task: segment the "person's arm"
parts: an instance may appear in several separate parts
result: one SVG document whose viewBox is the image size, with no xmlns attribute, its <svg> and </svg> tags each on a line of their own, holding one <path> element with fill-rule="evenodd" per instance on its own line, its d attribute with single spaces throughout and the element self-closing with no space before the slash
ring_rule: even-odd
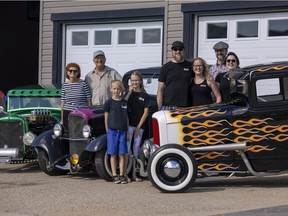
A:
<svg viewBox="0 0 288 216">
<path fill-rule="evenodd" d="M 88 106 L 92 106 L 92 100 L 91 99 L 87 99 Z"/>
<path fill-rule="evenodd" d="M 61 122 L 59 123 L 63 124 L 63 113 L 64 101 L 61 101 L 60 108 L 61 106 Z"/>
<path fill-rule="evenodd" d="M 140 133 L 140 129 L 145 122 L 146 118 L 147 119 L 149 111 L 149 108 L 147 107 L 143 109 L 145 110 L 144 111 L 142 116 L 136 128 L 135 127 L 134 136 L 137 137 L 138 137 L 139 133 Z"/>
<path fill-rule="evenodd" d="M 216 82 L 212 79 L 211 78 L 208 82 L 208 84 L 212 90 L 213 93 L 215 97 L 215 103 L 221 103 L 222 101 L 222 99 L 220 91 Z"/>
<path fill-rule="evenodd" d="M 131 84 L 129 87 L 129 90 L 124 99 L 127 101 L 129 100 L 129 98 L 133 91 L 133 87 Z"/>
<path fill-rule="evenodd" d="M 165 83 L 163 82 L 158 82 L 157 97 L 157 102 L 158 110 L 161 110 L 162 108 L 163 102 L 163 98 L 165 86 Z"/>
<path fill-rule="evenodd" d="M 106 134 L 108 131 L 108 112 L 104 112 L 104 120 L 105 124 Z"/>
</svg>

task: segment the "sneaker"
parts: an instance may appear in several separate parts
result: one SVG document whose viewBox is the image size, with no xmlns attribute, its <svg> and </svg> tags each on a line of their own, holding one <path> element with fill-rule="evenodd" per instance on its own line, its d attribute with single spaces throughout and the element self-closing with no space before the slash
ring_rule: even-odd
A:
<svg viewBox="0 0 288 216">
<path fill-rule="evenodd" d="M 113 182 L 116 184 L 122 183 L 121 182 L 121 181 L 118 175 L 111 177 L 113 178 Z"/>
<path fill-rule="evenodd" d="M 125 176 L 126 179 L 128 183 L 131 183 L 131 179 L 127 176 Z"/>
<path fill-rule="evenodd" d="M 120 176 L 121 185 L 122 184 L 127 184 L 128 183 L 126 177 L 124 176 Z"/>
</svg>

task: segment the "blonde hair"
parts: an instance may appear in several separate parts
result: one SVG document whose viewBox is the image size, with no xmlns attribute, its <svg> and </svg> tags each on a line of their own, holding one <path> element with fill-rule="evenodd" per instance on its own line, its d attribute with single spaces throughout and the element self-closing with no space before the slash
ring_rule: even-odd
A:
<svg viewBox="0 0 288 216">
<path fill-rule="evenodd" d="M 197 57 L 193 59 L 192 60 L 191 64 L 192 62 L 191 68 L 192 66 L 192 70 L 194 73 L 193 67 L 194 63 L 196 60 L 200 60 L 203 66 L 203 75 L 207 81 L 208 80 L 212 78 L 212 77 L 209 72 L 209 67 L 205 60 L 199 57 Z"/>
<path fill-rule="evenodd" d="M 117 79 L 113 80 L 111 82 L 111 89 L 114 84 L 118 87 L 120 87 L 122 94 L 125 90 L 125 88 L 123 84 L 120 80 Z"/>
<path fill-rule="evenodd" d="M 130 80 L 132 75 L 133 75 L 138 77 L 140 81 L 140 88 L 141 92 L 146 92 L 144 88 L 143 79 L 143 78 L 142 74 L 138 71 L 133 71 L 130 76 Z"/>
</svg>

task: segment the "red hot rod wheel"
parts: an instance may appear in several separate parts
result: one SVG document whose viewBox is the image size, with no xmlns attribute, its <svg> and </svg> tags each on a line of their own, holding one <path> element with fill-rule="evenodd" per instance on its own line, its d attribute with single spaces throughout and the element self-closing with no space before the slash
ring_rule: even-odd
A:
<svg viewBox="0 0 288 216">
<path fill-rule="evenodd" d="M 194 182 L 196 178 L 197 174 L 197 163 L 194 157 L 190 151 L 184 147 L 180 145 L 176 144 L 168 144 L 160 148 L 153 154 L 148 163 L 148 172 L 149 178 L 153 185 L 158 189 L 163 192 L 183 192 L 190 188 Z"/>
</svg>

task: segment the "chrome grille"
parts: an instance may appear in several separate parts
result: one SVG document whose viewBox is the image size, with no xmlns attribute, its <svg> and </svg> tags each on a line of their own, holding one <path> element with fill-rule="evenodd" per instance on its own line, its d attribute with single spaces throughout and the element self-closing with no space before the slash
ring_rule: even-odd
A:
<svg viewBox="0 0 288 216">
<path fill-rule="evenodd" d="M 17 148 L 22 148 L 23 144 L 22 139 L 24 131 L 23 129 L 23 125 L 21 121 L 0 121 L 0 148 L 3 148 L 5 144 L 6 145 L 10 148 L 14 148 L 19 147 Z"/>
</svg>

